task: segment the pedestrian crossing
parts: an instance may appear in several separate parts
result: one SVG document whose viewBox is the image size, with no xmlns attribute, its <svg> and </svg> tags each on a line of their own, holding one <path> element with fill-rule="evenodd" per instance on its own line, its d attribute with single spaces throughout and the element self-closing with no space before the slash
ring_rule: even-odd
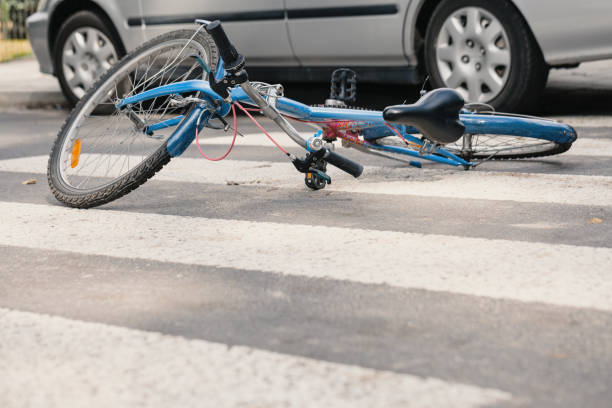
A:
<svg viewBox="0 0 612 408">
<path fill-rule="evenodd" d="M 238 346 L 231 347 L 221 344 L 111 326 L 4 309 L 0 309 L 0 329 L 3 346 L 0 350 L 0 361 L 15 374 L 32 382 L 0 381 L 0 401 L 4 401 L 3 406 L 83 406 L 78 401 L 89 401 L 88 406 L 97 407 L 150 406 L 217 407 L 263 406 L 268 407 L 406 407 L 427 407 L 442 406 L 465 407 L 485 406 L 510 400 L 510 395 L 506 392 L 385 371 L 332 363 Z M 37 383 L 37 392 L 33 395 L 31 385 Z"/>
<path fill-rule="evenodd" d="M 217 163 L 186 157 L 175 159 L 152 180 L 169 186 L 187 183 L 197 185 L 204 197 L 210 188 L 246 188 L 241 194 L 254 194 L 261 188 L 289 191 L 297 199 L 312 199 L 312 223 L 191 216 L 110 207 L 80 211 L 60 206 L 49 196 L 49 202 L 17 201 L 9 195 L 0 196 L 0 246 L 162 263 L 270 274 L 279 280 L 304 279 L 329 285 L 348 283 L 393 290 L 424 291 L 443 297 L 458 295 L 478 299 L 606 313 L 612 313 L 612 248 L 586 245 L 473 236 L 466 231 L 453 234 L 440 234 L 359 225 L 359 218 L 369 214 L 354 214 L 354 225 L 334 226 L 319 216 L 325 210 L 316 206 L 317 195 L 341 193 L 357 203 L 366 196 L 383 201 L 398 200 L 409 211 L 414 200 L 461 200 L 487 203 L 491 213 L 482 213 L 482 223 L 492 222 L 498 211 L 515 211 L 527 204 L 552 205 L 567 209 L 571 217 L 582 217 L 577 208 L 608 209 L 612 206 L 612 176 L 603 175 L 541 174 L 479 170 L 467 172 L 439 167 L 420 169 L 404 167 L 367 166 L 362 178 L 356 180 L 330 167 L 333 184 L 321 192 L 309 192 L 290 164 L 265 160 L 235 160 L 231 159 Z M 470 407 L 518 404 L 526 398 L 500 384 L 491 386 L 464 381 L 335 362 L 322 356 L 311 358 L 242 345 L 238 346 L 150 330 L 143 330 L 18 310 L 0 302 L 0 365 L 0 378 L 9 372 L 20 381 L 0 381 L 0 406 L 198 406 L 205 400 L 209 406 Z M 0 173 L 43 176 L 48 157 L 37 155 L 0 160 Z M 612 143 L 607 139 L 585 139 L 574 155 L 606 157 L 612 155 Z M 264 139 L 247 135 L 238 145 L 263 147 Z M 607 218 L 592 223 L 594 234 L 607 232 Z M 538 226 L 538 214 L 524 214 L 525 225 Z M 437 220 L 422 219 L 420 226 L 438 222 L 457 222 L 447 215 Z M 227 144 L 227 136 L 204 141 L 213 145 Z M 40 392 L 28 395 L 33 383 Z"/>
<path fill-rule="evenodd" d="M 479 170 L 466 172 L 458 169 L 414 170 L 407 168 L 387 168 L 375 166 L 366 167 L 361 179 L 355 179 L 330 165 L 329 173 L 334 181 L 328 190 L 355 193 L 435 197 L 452 199 L 505 200 L 519 202 L 568 204 L 575 205 L 610 205 L 612 201 L 612 177 L 600 176 L 487 172 Z M 220 162 L 209 162 L 199 158 L 182 158 L 172 161 L 153 179 L 160 181 L 213 184 L 254 185 L 304 189 L 301 178 L 290 163 L 272 163 L 268 161 L 227 160 Z M 0 161 L 0 171 L 34 174 L 45 174 L 48 156 L 33 156 Z M 83 155 L 81 161 L 100 159 L 97 155 Z M 104 176 L 106 168 L 99 168 L 92 176 Z M 123 163 L 123 158 L 113 158 L 114 162 Z M 134 156 L 131 162 L 138 162 L 140 158 Z"/>
<path fill-rule="evenodd" d="M 265 271 L 280 274 L 388 285 L 405 288 L 416 288 L 498 298 L 589 308 L 612 311 L 612 278 L 612 248 L 598 248 L 510 241 L 320 226 L 198 218 L 117 211 L 93 210 L 79 211 L 55 206 L 0 202 L 0 218 L 4 231 L 0 244 L 52 250 L 69 251 L 83 254 L 150 259 L 158 261 Z M 324 236 L 332 245 L 312 256 L 312 250 L 303 237 Z M 468 264 L 471 268 L 458 272 L 457 265 Z M 504 260 L 494 267 L 490 264 L 493 259 Z M 53 225 L 53 229 L 41 229 L 40 225 Z M 180 243 L 178 247 L 167 242 Z M 304 258 L 309 262 L 296 262 Z"/>
</svg>

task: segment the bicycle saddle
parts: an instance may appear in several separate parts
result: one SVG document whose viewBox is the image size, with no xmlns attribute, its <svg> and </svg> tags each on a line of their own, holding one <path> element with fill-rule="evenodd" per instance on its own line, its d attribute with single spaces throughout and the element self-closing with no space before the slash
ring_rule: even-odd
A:
<svg viewBox="0 0 612 408">
<path fill-rule="evenodd" d="M 419 99 L 416 103 L 409 105 L 397 105 L 384 108 L 383 115 L 384 120 L 388 122 L 402 124 L 416 127 L 426 138 L 434 142 L 443 144 L 452 143 L 460 139 L 466 129 L 459 119 L 459 113 L 465 103 L 463 97 L 455 90 L 446 88 L 442 88 L 431 91 Z"/>
</svg>

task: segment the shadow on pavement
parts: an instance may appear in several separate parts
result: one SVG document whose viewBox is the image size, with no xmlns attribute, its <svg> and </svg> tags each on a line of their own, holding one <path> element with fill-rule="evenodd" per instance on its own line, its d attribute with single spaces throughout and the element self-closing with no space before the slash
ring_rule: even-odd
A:
<svg viewBox="0 0 612 408">
<path fill-rule="evenodd" d="M 584 64 L 575 69 L 552 70 L 549 79 L 546 89 L 540 99 L 537 110 L 529 113 L 545 116 L 562 115 L 612 115 L 612 61 L 603 61 Z M 357 106 L 381 109 L 387 106 L 405 102 L 410 103 L 416 101 L 419 97 L 420 86 L 398 85 L 385 85 L 358 83 L 358 95 Z M 291 98 L 297 99 L 308 104 L 322 104 L 329 94 L 329 83 L 301 83 L 285 83 L 286 95 Z"/>
</svg>

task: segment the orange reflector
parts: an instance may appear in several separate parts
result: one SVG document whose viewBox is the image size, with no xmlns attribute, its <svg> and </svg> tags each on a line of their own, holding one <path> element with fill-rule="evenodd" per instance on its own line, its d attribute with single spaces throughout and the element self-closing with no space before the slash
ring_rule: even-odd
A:
<svg viewBox="0 0 612 408">
<path fill-rule="evenodd" d="M 75 168 L 78 164 L 81 151 L 81 142 L 80 138 L 79 138 L 74 141 L 74 142 L 72 150 L 71 159 L 71 168 Z"/>
</svg>

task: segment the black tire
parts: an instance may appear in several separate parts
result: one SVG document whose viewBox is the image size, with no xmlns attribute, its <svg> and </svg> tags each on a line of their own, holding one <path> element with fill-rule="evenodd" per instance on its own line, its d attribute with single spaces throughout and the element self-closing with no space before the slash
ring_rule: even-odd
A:
<svg viewBox="0 0 612 408">
<path fill-rule="evenodd" d="M 541 52 L 527 24 L 517 9 L 507 0 L 492 1 L 488 0 L 443 0 L 436 8 L 431 18 L 426 33 L 424 51 L 425 63 L 431 84 L 434 88 L 447 87 L 440 74 L 436 59 L 436 42 L 444 24 L 448 17 L 458 10 L 465 7 L 479 7 L 489 12 L 497 18 L 507 34 L 510 47 L 511 62 L 507 80 L 501 91 L 491 101 L 486 101 L 498 110 L 511 112 L 522 111 L 527 111 L 533 108 L 546 83 L 549 69 L 544 60 Z"/>
<path fill-rule="evenodd" d="M 167 137 L 157 149 L 139 164 L 118 178 L 97 188 L 85 189 L 79 189 L 69 185 L 62 177 L 60 172 L 62 148 L 71 128 L 75 125 L 75 121 L 99 88 L 103 87 L 107 81 L 112 81 L 115 74 L 125 66 L 133 62 L 149 49 L 167 41 L 189 39 L 194 35 L 194 30 L 180 30 L 161 35 L 149 41 L 130 53 L 106 72 L 77 104 L 63 125 L 51 150 L 47 172 L 48 183 L 53 194 L 59 201 L 71 207 L 86 208 L 98 206 L 112 201 L 132 191 L 144 183 L 169 162 L 171 158 L 167 151 Z M 202 29 L 192 40 L 198 42 L 209 54 L 211 72 L 215 72 L 218 61 L 218 52 L 212 38 Z M 184 112 L 185 120 L 193 107 Z"/>
<path fill-rule="evenodd" d="M 486 159 L 495 160 L 514 160 L 535 158 L 551 156 L 561 154 L 571 149 L 572 143 L 566 143 L 562 144 L 554 143 L 550 143 L 552 144 L 537 151 L 515 154 L 509 154 L 499 153 L 492 157 L 491 154 L 487 154 L 475 152 L 476 153 L 466 154 L 461 151 L 448 148 L 445 149 L 466 160 L 482 160 Z"/>
<path fill-rule="evenodd" d="M 534 138 L 512 136 L 513 138 L 520 139 L 524 139 L 526 142 L 524 147 L 517 147 L 515 152 L 510 151 L 506 153 L 502 152 L 495 153 L 495 150 L 480 150 L 477 148 L 472 152 L 464 152 L 461 147 L 462 139 L 454 144 L 444 146 L 445 150 L 467 161 L 476 160 L 516 160 L 543 157 L 557 155 L 568 151 L 571 147 L 573 143 L 562 143 L 548 142 L 539 146 L 530 146 L 529 143 L 533 143 Z M 405 142 L 394 136 L 390 136 L 376 140 L 375 144 L 382 146 L 389 146 L 407 148 Z M 407 162 L 406 156 L 398 153 L 385 152 L 389 158 Z M 503 137 L 503 135 L 483 135 L 494 137 Z"/>
<path fill-rule="evenodd" d="M 568 151 L 574 142 L 562 143 L 553 142 L 542 139 L 535 139 L 530 137 L 495 135 L 473 135 L 473 137 L 488 137 L 495 141 L 506 137 L 514 141 L 516 148 L 496 152 L 494 147 L 485 145 L 480 148 L 477 142 L 473 147 L 473 150 L 469 152 L 464 151 L 461 146 L 463 138 L 454 144 L 443 147 L 448 151 L 466 160 L 482 160 L 486 159 L 495 160 L 512 160 L 536 158 L 557 155 Z"/>
<path fill-rule="evenodd" d="M 52 170 L 52 161 L 58 160 L 52 158 L 58 156 L 57 150 L 54 146 L 49 163 L 47 174 L 48 182 L 53 195 L 61 202 L 69 207 L 80 208 L 90 208 L 99 206 L 115 200 L 125 195 L 134 190 L 151 178 L 167 164 L 171 158 L 167 151 L 167 143 L 164 143 L 155 153 L 147 158 L 146 161 L 127 175 L 106 188 L 86 194 L 76 194 L 67 190 L 58 179 L 57 170 Z"/>
<path fill-rule="evenodd" d="M 80 98 L 72 90 L 64 73 L 63 64 L 63 50 L 67 40 L 75 31 L 87 27 L 91 27 L 103 33 L 110 41 L 118 58 L 117 60 L 121 58 L 125 55 L 125 50 L 120 40 L 115 31 L 109 28 L 113 25 L 109 20 L 89 11 L 80 11 L 70 16 L 61 26 L 54 43 L 53 54 L 54 72 L 58 79 L 62 92 L 71 106 L 74 106 Z"/>
</svg>

